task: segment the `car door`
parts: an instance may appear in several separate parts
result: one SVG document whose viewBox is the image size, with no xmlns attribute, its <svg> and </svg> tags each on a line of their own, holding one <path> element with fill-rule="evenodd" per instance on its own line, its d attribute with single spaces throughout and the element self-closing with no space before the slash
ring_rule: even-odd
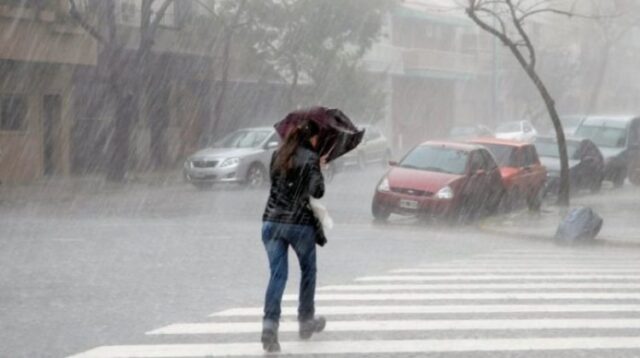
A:
<svg viewBox="0 0 640 358">
<path fill-rule="evenodd" d="M 481 149 L 471 151 L 469 161 L 466 188 L 465 195 L 467 210 L 477 210 L 482 206 L 487 198 L 487 195 L 492 174 L 489 168 Z"/>
</svg>

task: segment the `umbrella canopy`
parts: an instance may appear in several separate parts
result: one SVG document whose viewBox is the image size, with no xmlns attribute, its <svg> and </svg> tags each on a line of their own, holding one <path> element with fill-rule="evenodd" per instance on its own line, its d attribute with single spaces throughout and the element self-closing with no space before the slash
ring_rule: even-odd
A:
<svg viewBox="0 0 640 358">
<path fill-rule="evenodd" d="M 292 128 L 294 128 L 303 121 L 308 120 L 315 122 L 318 126 L 320 130 L 319 137 L 319 152 L 320 156 L 327 156 L 327 162 L 334 160 L 357 147 L 363 139 L 364 134 L 364 130 L 358 129 L 346 115 L 338 109 L 330 109 L 323 107 L 313 107 L 306 109 L 300 110 L 289 113 L 285 118 L 274 125 L 277 132 L 284 139 Z"/>
</svg>

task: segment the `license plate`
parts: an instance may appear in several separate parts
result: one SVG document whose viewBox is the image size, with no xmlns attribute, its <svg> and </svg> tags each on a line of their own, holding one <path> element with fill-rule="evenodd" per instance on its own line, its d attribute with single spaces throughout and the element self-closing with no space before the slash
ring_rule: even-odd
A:
<svg viewBox="0 0 640 358">
<path fill-rule="evenodd" d="M 399 205 L 400 207 L 406 209 L 414 209 L 414 210 L 418 208 L 418 202 L 413 200 L 409 200 L 401 199 Z"/>
</svg>

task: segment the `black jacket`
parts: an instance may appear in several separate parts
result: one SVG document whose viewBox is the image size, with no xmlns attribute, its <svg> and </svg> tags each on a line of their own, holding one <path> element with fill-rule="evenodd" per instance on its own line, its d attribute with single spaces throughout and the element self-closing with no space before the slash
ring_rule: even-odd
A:
<svg viewBox="0 0 640 358">
<path fill-rule="evenodd" d="M 270 194 L 263 217 L 263 221 L 269 221 L 283 223 L 303 225 L 316 225 L 316 220 L 312 211 L 309 207 L 309 197 L 320 198 L 324 195 L 324 180 L 321 172 L 318 154 L 309 148 L 299 147 L 295 154 L 293 167 L 285 176 L 280 170 L 273 168 L 276 152 L 272 157 L 270 170 L 271 184 Z"/>
</svg>

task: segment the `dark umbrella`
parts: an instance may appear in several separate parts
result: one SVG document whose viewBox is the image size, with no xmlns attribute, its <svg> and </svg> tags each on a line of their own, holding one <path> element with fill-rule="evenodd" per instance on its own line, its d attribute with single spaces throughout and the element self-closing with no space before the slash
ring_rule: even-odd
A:
<svg viewBox="0 0 640 358">
<path fill-rule="evenodd" d="M 274 125 L 275 129 L 282 138 L 285 138 L 289 131 L 300 123 L 306 120 L 314 121 L 320 128 L 319 138 L 320 156 L 327 156 L 327 162 L 334 160 L 357 147 L 362 140 L 364 134 L 364 130 L 358 129 L 344 113 L 338 109 L 330 109 L 323 107 L 313 107 L 306 109 L 300 110 L 289 113 L 285 118 Z"/>
</svg>

